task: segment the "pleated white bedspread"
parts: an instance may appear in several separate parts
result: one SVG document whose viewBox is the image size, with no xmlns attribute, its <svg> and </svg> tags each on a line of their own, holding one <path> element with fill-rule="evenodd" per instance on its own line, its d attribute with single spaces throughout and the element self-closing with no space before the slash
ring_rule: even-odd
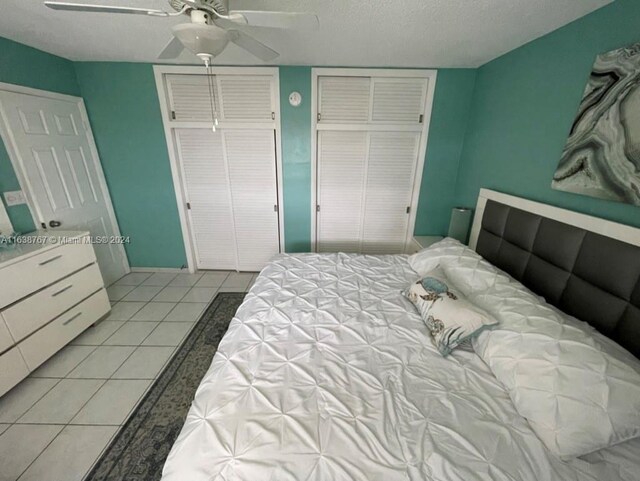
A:
<svg viewBox="0 0 640 481">
<path fill-rule="evenodd" d="M 397 480 L 470 481 L 635 480 L 640 478 L 640 443 L 636 440 L 565 464 L 549 453 L 516 410 L 502 386 L 474 352 L 458 351 L 443 359 L 433 346 L 426 328 L 411 303 L 399 293 L 418 276 L 408 265 L 406 256 L 375 256 L 302 254 L 278 256 L 261 274 L 231 323 L 199 388 L 185 424 L 165 464 L 162 481 L 284 481 Z"/>
</svg>

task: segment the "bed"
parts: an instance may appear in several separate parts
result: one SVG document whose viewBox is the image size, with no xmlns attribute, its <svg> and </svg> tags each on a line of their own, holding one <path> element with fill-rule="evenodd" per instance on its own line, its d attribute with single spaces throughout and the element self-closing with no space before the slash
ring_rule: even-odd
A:
<svg viewBox="0 0 640 481">
<path fill-rule="evenodd" d="M 237 312 L 197 392 L 186 422 L 165 464 L 162 481 L 302 480 L 435 481 L 508 480 L 587 480 L 628 481 L 640 479 L 640 437 L 588 455 L 564 461 L 550 453 L 516 409 L 503 385 L 472 349 L 459 349 L 445 359 L 429 341 L 429 333 L 416 309 L 400 292 L 418 277 L 405 255 L 365 256 L 338 253 L 279 255 L 263 270 Z M 531 288 L 538 282 L 547 297 L 560 299 L 573 273 L 550 260 L 542 268 L 556 267 L 558 272 L 547 273 L 554 282 L 540 282 L 539 276 L 525 277 L 541 222 L 547 217 L 568 215 L 542 205 L 483 190 L 478 204 L 471 242 L 482 255 Z M 626 301 L 625 315 L 598 317 L 597 328 L 638 355 L 640 321 L 634 318 L 637 298 L 628 301 L 599 288 L 613 307 Z M 598 230 L 615 228 L 616 242 L 640 244 L 638 230 L 604 222 L 592 226 L 593 220 L 573 213 L 563 220 L 571 223 L 570 235 L 587 226 L 600 237 Z M 577 317 L 584 312 L 583 304 L 569 303 L 564 307 Z M 618 247 L 609 243 L 608 259 L 623 260 Z M 623 267 L 623 274 L 633 276 L 632 270 Z M 640 255 L 639 249 L 623 255 Z"/>
</svg>

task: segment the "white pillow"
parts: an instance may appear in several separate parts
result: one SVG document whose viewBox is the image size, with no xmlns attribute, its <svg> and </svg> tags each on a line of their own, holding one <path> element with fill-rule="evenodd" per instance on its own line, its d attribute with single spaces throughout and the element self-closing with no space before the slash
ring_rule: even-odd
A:
<svg viewBox="0 0 640 481">
<path fill-rule="evenodd" d="M 509 276 L 495 267 L 467 246 L 452 238 L 446 238 L 408 257 L 409 264 L 419 275 L 423 276 L 438 266 L 443 267 L 447 276 L 452 280 L 455 285 L 465 293 L 481 291 L 493 285 L 500 280 L 509 281 Z M 483 274 L 476 276 L 474 272 L 479 272 Z"/>
<path fill-rule="evenodd" d="M 455 287 L 446 276 L 440 267 L 436 267 L 403 291 L 407 298 L 415 304 L 429 330 L 437 348 L 443 356 L 449 355 L 455 348 L 479 334 L 483 330 L 498 323 L 483 310 L 470 303 Z"/>
<path fill-rule="evenodd" d="M 413 256 L 414 265 L 421 267 L 440 262 L 446 274 L 471 301 L 495 317 L 501 323 L 496 329 L 482 332 L 473 342 L 474 348 L 510 394 L 516 408 L 551 452 L 565 459 L 584 455 L 640 436 L 640 362 L 625 350 L 589 326 L 551 307 L 520 284 L 481 259 L 477 253 L 448 239 Z"/>
</svg>

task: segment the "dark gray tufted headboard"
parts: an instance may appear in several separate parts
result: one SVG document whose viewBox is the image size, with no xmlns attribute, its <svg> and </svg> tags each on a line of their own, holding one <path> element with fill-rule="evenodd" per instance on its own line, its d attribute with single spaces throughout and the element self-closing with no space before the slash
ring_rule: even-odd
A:
<svg viewBox="0 0 640 481">
<path fill-rule="evenodd" d="M 565 223 L 493 200 L 486 200 L 479 227 L 475 225 L 471 243 L 479 254 L 563 311 L 589 324 L 633 353 L 636 357 L 640 357 L 640 246 L 640 229 L 636 245 Z"/>
</svg>

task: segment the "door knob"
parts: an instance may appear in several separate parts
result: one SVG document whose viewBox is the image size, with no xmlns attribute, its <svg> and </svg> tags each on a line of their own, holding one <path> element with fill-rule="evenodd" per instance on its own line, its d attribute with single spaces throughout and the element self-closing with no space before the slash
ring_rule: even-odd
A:
<svg viewBox="0 0 640 481">
<path fill-rule="evenodd" d="M 61 226 L 61 222 L 53 220 L 49 222 L 49 226 L 52 228 L 60 227 Z"/>
</svg>

